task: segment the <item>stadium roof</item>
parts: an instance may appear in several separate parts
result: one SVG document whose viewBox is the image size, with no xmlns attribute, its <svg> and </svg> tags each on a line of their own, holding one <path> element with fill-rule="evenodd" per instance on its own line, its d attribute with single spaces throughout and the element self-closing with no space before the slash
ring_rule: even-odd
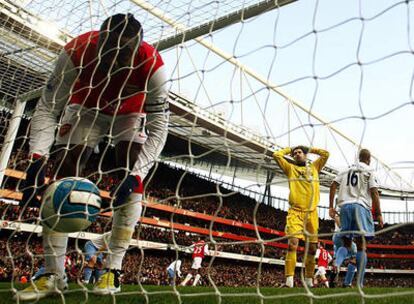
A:
<svg viewBox="0 0 414 304">
<path fill-rule="evenodd" d="M 170 134 L 164 153 L 165 159 L 207 170 L 213 165 L 224 169 L 231 176 L 236 169 L 239 175 L 249 179 L 266 181 L 269 173 L 274 173 L 277 178 L 284 179 L 284 175 L 271 157 L 272 151 L 279 148 L 274 142 L 247 129 L 228 122 L 220 116 L 204 110 L 189 100 L 173 92 L 170 92 L 171 108 L 172 114 L 170 126 Z M 10 102 L 18 96 L 42 87 L 53 66 L 53 60 L 64 44 L 82 28 L 74 28 L 70 31 L 58 29 L 52 34 L 44 28 L 50 25 L 38 14 L 34 14 L 36 7 L 31 7 L 30 3 L 24 8 L 15 4 L 23 1 L 12 2 L 0 0 L 0 80 L 1 86 L 0 97 Z M 230 24 L 253 17 L 260 11 L 274 9 L 295 1 L 287 1 L 266 1 L 258 2 L 253 0 L 251 6 L 233 1 L 220 1 L 221 8 L 220 15 L 214 15 L 214 22 L 208 21 L 207 14 L 212 15 L 207 5 L 198 7 L 198 11 L 187 24 L 190 29 L 184 34 L 173 27 L 169 28 L 159 22 L 152 24 L 157 19 L 141 8 L 149 9 L 147 1 L 131 1 L 129 10 L 147 23 L 150 30 L 146 33 L 147 39 L 161 50 L 212 32 Z M 337 172 L 335 168 L 325 167 L 321 176 L 322 185 L 328 187 L 333 177 Z M 87 21 L 84 16 L 72 23 L 78 25 Z M 170 14 L 186 4 L 179 1 Z M 67 16 L 53 16 L 57 18 L 78 18 L 68 14 Z M 97 25 L 102 21 L 91 18 L 90 22 Z M 157 13 L 157 8 L 151 7 L 152 13 Z"/>
</svg>

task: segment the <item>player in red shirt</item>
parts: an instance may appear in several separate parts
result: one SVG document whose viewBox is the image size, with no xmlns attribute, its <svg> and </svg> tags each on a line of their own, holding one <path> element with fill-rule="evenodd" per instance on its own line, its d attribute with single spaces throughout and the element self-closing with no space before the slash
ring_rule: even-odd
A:
<svg viewBox="0 0 414 304">
<path fill-rule="evenodd" d="M 107 136 L 109 145 L 114 145 L 116 154 L 115 167 L 111 174 L 116 175 L 119 182 L 112 194 L 113 219 L 111 237 L 108 244 L 108 254 L 105 267 L 107 270 L 93 290 L 97 294 L 112 294 L 121 291 L 119 280 L 123 257 L 129 244 L 142 208 L 141 203 L 143 188 L 142 182 L 159 155 L 167 139 L 169 115 L 167 80 L 163 61 L 157 51 L 143 40 L 143 30 L 141 25 L 132 14 L 117 14 L 106 19 L 99 30 L 85 33 L 75 38 L 66 45 L 57 59 L 54 70 L 47 83 L 31 120 L 30 141 L 31 163 L 28 168 L 26 182 L 23 188 L 22 206 L 41 205 L 37 199 L 38 189 L 44 185 L 46 161 L 50 156 L 55 162 L 52 179 L 73 176 L 81 176 L 83 169 L 95 147 Z M 58 293 L 67 286 L 64 272 L 63 259 L 67 249 L 68 234 L 58 233 L 44 227 L 43 234 L 46 274 L 33 282 L 30 287 L 15 295 L 21 300 L 37 300 L 53 293 Z M 50 153 L 53 143 L 55 152 Z"/>
<path fill-rule="evenodd" d="M 318 248 L 316 252 L 315 258 L 317 261 L 318 270 L 315 274 L 314 283 L 314 287 L 315 285 L 316 287 L 319 276 L 321 279 L 321 283 L 323 283 L 328 289 L 329 287 L 329 283 L 326 277 L 326 271 L 330 262 L 332 261 L 332 257 L 329 252 L 325 249 L 325 245 L 322 241 L 318 243 Z"/>
<path fill-rule="evenodd" d="M 191 271 L 187 275 L 183 282 L 182 281 L 181 286 L 185 286 L 191 279 L 193 277 L 194 273 L 196 274 L 193 282 L 192 286 L 196 286 L 197 285 L 199 281 L 201 276 L 199 272 L 199 270 L 202 266 L 202 261 L 204 258 L 207 253 L 208 255 L 208 245 L 205 241 L 200 238 L 197 242 L 193 244 L 189 247 L 193 250 L 192 252 L 192 256 L 193 262 L 191 267 Z"/>
</svg>

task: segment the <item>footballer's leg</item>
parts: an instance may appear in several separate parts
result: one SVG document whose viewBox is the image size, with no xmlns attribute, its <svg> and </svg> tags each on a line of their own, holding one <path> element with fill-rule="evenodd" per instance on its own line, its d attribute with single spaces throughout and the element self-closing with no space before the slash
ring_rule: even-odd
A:
<svg viewBox="0 0 414 304">
<path fill-rule="evenodd" d="M 366 242 L 365 238 L 361 237 L 357 237 L 355 241 L 357 246 L 356 262 L 356 266 L 358 271 L 357 282 L 358 286 L 363 287 L 366 266 L 367 264 L 366 243 Z"/>
<path fill-rule="evenodd" d="M 62 293 L 67 287 L 67 281 L 64 266 L 64 262 L 68 237 L 66 233 L 55 232 L 44 226 L 43 229 L 43 244 L 45 259 L 45 272 L 41 275 L 31 282 L 30 286 L 21 291 L 17 292 L 15 296 L 15 300 L 28 301 L 38 300 L 52 294 Z"/>
<path fill-rule="evenodd" d="M 64 261 L 67 248 L 68 234 L 64 233 L 56 232 L 43 225 L 42 240 L 45 259 L 45 273 L 32 282 L 31 286 L 18 293 L 16 296 L 19 300 L 36 300 L 52 294 L 58 293 L 67 288 L 67 280 L 64 267 Z M 70 149 L 66 149 L 59 145 L 56 150 L 57 152 L 52 175 L 52 180 L 57 177 L 80 176 L 80 169 L 83 157 L 81 156 L 87 154 L 90 148 L 78 145 L 79 146 L 70 146 Z"/>
<path fill-rule="evenodd" d="M 316 210 L 311 212 L 306 212 L 304 218 L 304 227 L 306 227 L 306 231 L 308 234 L 305 239 L 305 240 L 309 242 L 309 247 L 308 251 L 306 255 L 305 264 L 305 284 L 309 287 L 313 287 L 313 276 L 315 268 L 316 261 L 315 260 L 315 256 L 317 248 L 318 238 L 319 218 Z"/>
<path fill-rule="evenodd" d="M 294 287 L 294 274 L 296 265 L 297 255 L 297 249 L 299 241 L 298 239 L 293 237 L 289 239 L 288 244 L 288 248 L 285 261 L 285 276 L 286 280 L 285 285 L 281 285 L 291 288 Z"/>
<path fill-rule="evenodd" d="M 185 278 L 184 281 L 182 281 L 180 285 L 182 286 L 186 286 L 189 281 L 190 281 L 193 276 L 193 275 L 190 271 Z"/>
<path fill-rule="evenodd" d="M 141 181 L 138 185 L 130 189 L 131 192 L 124 196 L 128 198 L 123 202 L 119 201 L 114 208 L 111 235 L 108 247 L 108 254 L 105 267 L 107 271 L 103 274 L 94 289 L 97 294 L 113 294 L 121 291 L 119 278 L 121 273 L 123 259 L 128 248 L 137 222 L 141 214 L 142 207 L 141 200 L 142 202 L 143 185 Z M 116 146 L 116 165 L 118 169 L 118 175 L 121 184 L 117 191 L 122 191 L 122 183 L 127 182 L 131 178 L 135 179 L 136 177 L 130 174 L 132 166 L 136 163 L 139 154 L 142 148 L 142 143 L 121 141 Z M 114 192 L 116 197 L 119 195 L 119 192 Z"/>
<path fill-rule="evenodd" d="M 85 258 L 86 264 L 84 268 L 83 275 L 83 283 L 87 284 L 90 283 L 91 278 L 96 262 L 96 248 L 92 243 L 91 241 L 87 241 L 85 244 L 84 248 L 85 252 Z"/>
<path fill-rule="evenodd" d="M 67 288 L 67 281 L 65 272 L 64 263 L 68 239 L 68 234 L 64 233 L 56 232 L 43 225 L 42 240 L 45 258 L 45 273 L 34 281 L 31 285 L 17 294 L 16 297 L 20 300 L 37 300 L 52 294 L 61 292 Z M 54 166 L 52 172 L 52 180 L 58 177 L 79 176 L 89 154 L 92 148 L 82 145 L 87 126 L 82 125 L 84 120 L 79 120 L 77 127 L 71 126 L 63 130 L 60 129 L 56 137 L 56 147 L 52 155 L 54 158 Z M 87 134 L 92 134 L 90 144 L 96 144 L 96 136 L 94 136 L 96 129 L 89 125 L 90 129 Z M 68 110 L 64 117 L 69 117 L 70 111 Z"/>
<path fill-rule="evenodd" d="M 313 276 L 316 262 L 315 261 L 315 256 L 317 248 L 317 243 L 309 243 L 309 248 L 308 252 L 306 256 L 305 265 L 305 284 L 309 287 L 313 287 Z"/>
</svg>

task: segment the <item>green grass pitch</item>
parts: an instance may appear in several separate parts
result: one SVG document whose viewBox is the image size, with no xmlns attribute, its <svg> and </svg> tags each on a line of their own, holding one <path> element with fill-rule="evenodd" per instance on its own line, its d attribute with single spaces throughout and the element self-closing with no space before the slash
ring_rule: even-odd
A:
<svg viewBox="0 0 414 304">
<path fill-rule="evenodd" d="M 263 287 L 259 289 L 243 287 L 218 287 L 217 292 L 211 287 L 179 287 L 175 290 L 171 287 L 164 286 L 132 285 L 122 285 L 122 293 L 115 296 L 96 296 L 75 284 L 71 284 L 69 291 L 65 292 L 64 296 L 57 295 L 35 302 L 41 304 L 70 303 L 80 304 L 84 303 L 93 304 L 126 303 L 130 304 L 141 303 L 176 303 L 203 304 L 215 303 L 219 304 L 264 303 L 291 304 L 289 303 L 306 304 L 353 304 L 360 303 L 369 304 L 414 303 L 414 288 L 363 288 L 365 298 L 360 294 L 357 288 L 349 289 L 333 289 L 317 288 L 311 289 L 309 294 L 304 288 L 283 289 Z M 17 303 L 13 299 L 9 283 L 0 283 L 0 304 Z M 88 285 L 89 290 L 93 287 Z"/>
</svg>

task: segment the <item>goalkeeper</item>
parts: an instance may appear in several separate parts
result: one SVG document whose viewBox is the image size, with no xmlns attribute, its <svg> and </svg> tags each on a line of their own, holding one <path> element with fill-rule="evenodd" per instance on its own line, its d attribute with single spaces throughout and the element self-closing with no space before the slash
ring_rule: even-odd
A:
<svg viewBox="0 0 414 304">
<path fill-rule="evenodd" d="M 273 156 L 276 161 L 288 178 L 290 191 L 289 198 L 289 208 L 286 221 L 285 232 L 289 238 L 288 243 L 288 248 L 285 263 L 285 273 L 286 281 L 283 287 L 294 287 L 294 275 L 297 258 L 297 250 L 299 239 L 309 242 L 309 249 L 306 256 L 305 263 L 305 284 L 309 287 L 313 286 L 313 277 L 315 266 L 315 256 L 317 248 L 319 220 L 317 212 L 317 207 L 320 198 L 319 179 L 319 173 L 328 160 L 329 152 L 322 149 L 313 148 L 309 148 L 302 146 L 298 146 L 294 148 L 287 148 L 274 152 Z M 308 152 L 320 155 L 318 159 L 313 162 L 307 162 L 307 156 Z M 293 163 L 289 162 L 284 156 L 290 154 L 293 158 Z M 304 234 L 305 230 L 308 234 Z"/>
<path fill-rule="evenodd" d="M 91 31 L 76 37 L 66 45 L 58 57 L 54 70 L 48 81 L 31 121 L 30 142 L 31 163 L 27 171 L 26 185 L 23 190 L 22 204 L 26 206 L 38 205 L 37 196 L 44 183 L 44 169 L 46 159 L 50 156 L 56 164 L 52 179 L 70 176 L 79 176 L 95 146 L 108 134 L 109 143 L 115 147 L 117 175 L 120 181 L 112 194 L 113 220 L 105 266 L 106 270 L 93 290 L 98 294 L 113 294 L 121 291 L 119 280 L 123 257 L 130 242 L 137 221 L 141 213 L 141 202 L 143 190 L 143 180 L 158 157 L 165 143 L 168 131 L 169 111 L 167 82 L 163 60 L 157 51 L 143 40 L 143 30 L 141 24 L 130 14 L 116 14 L 105 20 L 99 31 Z M 58 293 L 66 287 L 63 264 L 68 238 L 67 234 L 55 232 L 44 227 L 43 238 L 46 272 L 29 287 L 16 295 L 21 300 L 36 300 L 53 293 Z M 54 141 L 56 154 L 49 154 Z"/>
</svg>

